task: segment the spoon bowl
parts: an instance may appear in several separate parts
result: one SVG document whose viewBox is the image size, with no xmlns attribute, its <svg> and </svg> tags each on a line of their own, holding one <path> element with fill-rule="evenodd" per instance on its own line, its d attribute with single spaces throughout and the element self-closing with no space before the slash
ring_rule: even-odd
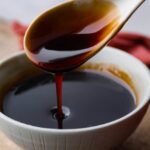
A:
<svg viewBox="0 0 150 150">
<path fill-rule="evenodd" d="M 24 47 L 27 55 L 30 60 L 37 66 L 47 71 L 56 73 L 57 72 L 64 72 L 75 68 L 79 66 L 93 56 L 103 48 L 117 33 L 123 26 L 134 12 L 144 1 L 144 0 L 107 0 L 89 0 L 85 1 L 77 0 L 72 0 L 60 4 L 46 11 L 39 16 L 32 22 L 27 31 L 25 35 L 24 43 Z"/>
</svg>

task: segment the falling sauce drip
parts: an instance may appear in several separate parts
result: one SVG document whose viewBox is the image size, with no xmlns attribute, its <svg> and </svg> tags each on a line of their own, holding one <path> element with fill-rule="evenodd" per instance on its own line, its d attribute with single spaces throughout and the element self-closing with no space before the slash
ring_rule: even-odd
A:
<svg viewBox="0 0 150 150">
<path fill-rule="evenodd" d="M 61 123 L 63 123 L 64 115 L 62 108 L 62 89 L 63 75 L 62 73 L 56 73 L 55 76 L 56 89 L 57 97 L 57 105 L 56 118 L 58 122 L 58 128 L 61 129 L 63 128 L 63 124 Z"/>
<path fill-rule="evenodd" d="M 55 76 L 56 87 L 57 97 L 57 108 L 58 112 L 57 110 L 57 115 L 56 116 L 60 118 L 63 116 L 62 105 L 62 83 L 63 77 L 62 73 L 56 73 Z"/>
</svg>

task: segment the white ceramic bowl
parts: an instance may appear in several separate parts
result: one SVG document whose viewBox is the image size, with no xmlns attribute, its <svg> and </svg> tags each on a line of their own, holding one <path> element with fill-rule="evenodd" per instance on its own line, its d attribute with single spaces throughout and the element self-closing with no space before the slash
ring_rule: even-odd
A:
<svg viewBox="0 0 150 150">
<path fill-rule="evenodd" d="M 117 66 L 129 74 L 134 82 L 139 95 L 139 104 L 135 110 L 125 116 L 121 118 L 105 124 L 86 128 L 76 129 L 67 129 L 63 130 L 42 128 L 29 125 L 16 121 L 6 116 L 2 113 L 0 113 L 0 127 L 3 132 L 13 141 L 17 144 L 22 147 L 26 150 L 107 150 L 117 146 L 121 144 L 136 128 L 140 122 L 144 115 L 148 107 L 150 95 L 150 76 L 149 71 L 144 64 L 135 58 L 126 53 L 119 50 L 108 47 L 106 47 L 99 53 L 89 61 L 92 61 L 98 63 L 104 63 L 113 64 Z M 2 107 L 3 96 L 8 87 L 18 80 L 20 80 L 26 76 L 30 76 L 32 74 L 38 73 L 39 71 L 29 63 L 24 53 L 22 52 L 11 57 L 7 59 L 0 61 L 0 104 Z"/>
</svg>

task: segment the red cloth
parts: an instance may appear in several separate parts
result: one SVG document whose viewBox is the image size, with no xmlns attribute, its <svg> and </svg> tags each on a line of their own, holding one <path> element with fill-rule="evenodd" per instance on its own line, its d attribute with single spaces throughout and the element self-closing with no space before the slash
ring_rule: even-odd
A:
<svg viewBox="0 0 150 150">
<path fill-rule="evenodd" d="M 146 37 L 146 36 L 135 33 L 121 32 L 123 33 L 119 33 L 109 44 L 109 46 L 110 46 L 121 49 L 128 52 L 129 53 L 133 55 L 142 61 L 149 67 L 150 67 L 150 37 Z M 19 39 L 20 48 L 23 49 L 23 39 L 25 32 L 27 28 L 28 27 L 21 24 L 20 23 L 15 21 L 15 22 L 12 23 L 12 28 L 14 32 L 18 35 Z"/>
<path fill-rule="evenodd" d="M 150 37 L 146 37 L 146 36 L 135 33 L 127 33 L 123 32 L 125 33 L 120 33 L 109 43 L 109 47 L 110 46 L 121 49 L 128 52 L 129 53 L 133 55 L 145 63 L 146 65 L 150 67 Z"/>
<path fill-rule="evenodd" d="M 23 49 L 23 40 L 25 32 L 27 28 L 27 26 L 23 25 L 20 23 L 16 21 L 14 21 L 11 26 L 12 28 L 12 29 L 18 37 L 18 41 L 20 46 L 20 49 Z"/>
</svg>

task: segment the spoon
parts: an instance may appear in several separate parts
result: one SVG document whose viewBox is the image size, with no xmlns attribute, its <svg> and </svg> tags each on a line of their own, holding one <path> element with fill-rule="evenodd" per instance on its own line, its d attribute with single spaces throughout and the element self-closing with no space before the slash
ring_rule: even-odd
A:
<svg viewBox="0 0 150 150">
<path fill-rule="evenodd" d="M 24 42 L 24 48 L 27 55 L 31 62 L 37 66 L 49 72 L 55 73 L 68 71 L 75 68 L 79 66 L 93 56 L 98 52 L 114 37 L 127 21 L 135 11 L 145 0 L 71 0 L 67 1 L 47 10 L 37 17 L 31 24 L 27 30 L 25 35 Z"/>
</svg>

